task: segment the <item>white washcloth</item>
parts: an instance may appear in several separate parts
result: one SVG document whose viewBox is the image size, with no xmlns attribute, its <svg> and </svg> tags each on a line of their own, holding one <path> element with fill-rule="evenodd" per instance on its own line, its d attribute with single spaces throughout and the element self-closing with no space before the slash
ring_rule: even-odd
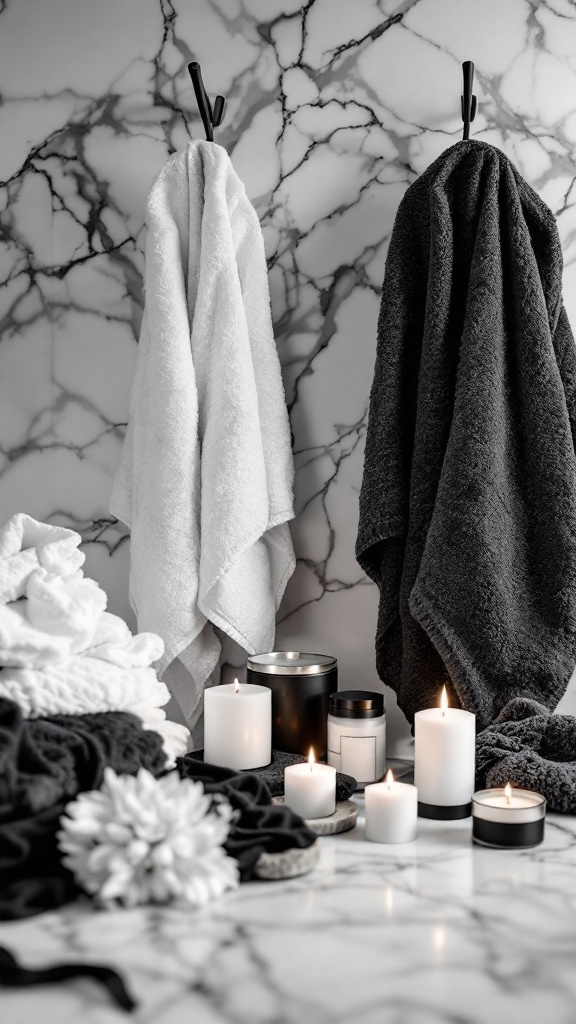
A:
<svg viewBox="0 0 576 1024">
<path fill-rule="evenodd" d="M 81 541 L 80 535 L 68 529 L 39 522 L 24 513 L 16 513 L 0 529 L 0 605 L 16 600 L 24 595 L 28 579 L 31 573 L 40 566 L 52 574 L 67 578 L 76 574 L 84 562 L 86 556 L 77 548 Z"/>
<path fill-rule="evenodd" d="M 212 143 L 194 142 L 170 159 L 158 176 L 149 195 L 145 309 L 127 435 L 113 489 L 110 510 L 131 528 L 130 595 L 140 628 L 161 635 L 166 647 L 158 671 L 168 680 L 189 722 L 195 720 L 204 684 L 216 666 L 221 648 L 210 623 L 217 625 L 251 654 L 273 649 L 276 611 L 295 562 L 287 521 L 293 517 L 293 459 L 280 367 L 272 330 L 264 247 L 258 219 L 224 149 Z"/>
<path fill-rule="evenodd" d="M 0 671 L 0 695 L 14 701 L 21 707 L 24 717 L 33 718 L 57 714 L 79 715 L 88 713 L 108 711 L 129 711 L 134 707 L 140 709 L 161 707 L 169 701 L 169 692 L 165 684 L 159 680 L 153 668 L 123 668 L 100 659 L 78 655 L 62 659 L 44 668 L 5 668 Z"/>
</svg>

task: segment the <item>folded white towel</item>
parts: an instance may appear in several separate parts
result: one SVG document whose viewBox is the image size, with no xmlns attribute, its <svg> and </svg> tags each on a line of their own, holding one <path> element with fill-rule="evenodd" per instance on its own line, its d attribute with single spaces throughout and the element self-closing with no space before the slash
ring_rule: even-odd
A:
<svg viewBox="0 0 576 1024">
<path fill-rule="evenodd" d="M 83 577 L 80 571 L 67 578 L 52 574 L 40 567 L 30 573 L 26 582 L 26 596 L 15 602 L 0 606 L 0 666 L 25 667 L 39 666 L 82 651 L 92 643 L 100 618 L 108 598 L 95 581 Z"/>
<path fill-rule="evenodd" d="M 196 142 L 171 158 L 157 177 L 149 196 L 145 310 L 127 436 L 114 485 L 110 510 L 131 528 L 130 595 L 140 628 L 161 635 L 166 647 L 158 669 L 171 686 L 189 722 L 195 721 L 204 684 L 218 662 L 220 646 L 210 623 L 219 626 L 250 653 L 269 651 L 274 643 L 276 611 L 295 562 L 287 521 L 293 517 L 293 463 L 283 387 L 272 329 L 263 241 L 258 219 L 224 149 L 212 143 Z"/>
<path fill-rule="evenodd" d="M 33 718 L 56 714 L 79 714 L 108 711 L 129 711 L 133 708 L 159 708 L 169 701 L 169 692 L 165 684 L 159 680 L 153 668 L 123 668 L 100 659 L 78 655 L 62 659 L 45 668 L 5 668 L 0 671 L 0 696 L 8 698 L 19 704 L 25 717 Z"/>
<path fill-rule="evenodd" d="M 81 568 L 86 556 L 77 548 L 81 541 L 80 535 L 68 529 L 39 522 L 24 513 L 16 513 L 0 529 L 0 605 L 16 600 L 24 595 L 28 579 L 31 573 L 40 566 L 52 574 L 67 577 L 72 576 Z"/>
<path fill-rule="evenodd" d="M 90 646 L 83 652 L 86 657 L 98 658 L 123 668 L 136 668 L 147 667 L 161 658 L 164 650 L 164 644 L 160 637 L 152 633 L 141 632 L 133 636 L 124 620 L 107 612 L 102 612 Z"/>
</svg>

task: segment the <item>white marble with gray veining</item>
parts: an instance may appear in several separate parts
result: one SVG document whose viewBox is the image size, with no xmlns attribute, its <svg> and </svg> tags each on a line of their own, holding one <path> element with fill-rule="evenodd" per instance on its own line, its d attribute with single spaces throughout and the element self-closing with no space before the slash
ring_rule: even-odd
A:
<svg viewBox="0 0 576 1024">
<path fill-rule="evenodd" d="M 131 620 L 127 599 L 128 544 L 125 529 L 107 513 L 109 493 L 124 430 L 142 305 L 143 225 L 146 196 L 154 176 L 169 154 L 202 132 L 185 63 L 200 59 L 208 91 L 225 93 L 229 106 L 218 140 L 228 151 L 261 218 L 266 241 L 276 336 L 283 367 L 297 462 L 297 518 L 292 527 L 299 564 L 279 614 L 278 647 L 322 650 L 339 656 L 342 686 L 377 686 L 373 652 L 377 596 L 354 562 L 357 505 L 380 288 L 388 240 L 399 201 L 408 184 L 443 150 L 460 137 L 461 60 L 474 59 L 479 110 L 472 133 L 503 148 L 557 215 L 565 253 L 567 309 L 576 324 L 576 4 L 568 0 L 102 0 L 0 0 L 0 520 L 19 509 L 82 531 L 88 570 L 109 592 L 111 609 Z M 399 752 L 407 732 L 390 697 L 390 734 Z M 241 651 L 229 647 L 224 657 L 240 666 Z"/>
<path fill-rule="evenodd" d="M 199 912 L 170 908 L 96 913 L 82 903 L 29 921 L 0 925 L 0 942 L 11 946 L 29 966 L 63 958 L 110 963 L 120 970 L 141 1004 L 132 1018 L 110 1006 L 107 995 L 88 980 L 32 990 L 0 990 L 0 1018 L 4 1024 L 79 1024 L 115 1024 L 129 1019 L 146 1024 L 404 1024 L 574 1024 L 576 995 L 576 819 L 549 816 L 544 844 L 526 852 L 503 852 L 472 846 L 469 821 L 450 823 L 420 821 L 417 843 L 401 846 L 381 846 L 364 842 L 362 825 L 341 837 L 323 837 L 320 866 L 310 875 L 287 882 L 249 883 Z"/>
</svg>

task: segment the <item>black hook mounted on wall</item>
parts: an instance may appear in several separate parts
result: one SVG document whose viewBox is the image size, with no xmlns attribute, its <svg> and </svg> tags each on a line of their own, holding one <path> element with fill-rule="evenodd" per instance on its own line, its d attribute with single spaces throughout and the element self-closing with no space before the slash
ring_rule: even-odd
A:
<svg viewBox="0 0 576 1024">
<path fill-rule="evenodd" d="M 470 123 L 476 118 L 477 99 L 473 92 L 474 70 L 474 63 L 471 61 L 467 61 L 462 64 L 463 78 L 463 94 L 461 98 L 461 103 L 462 119 L 464 123 L 463 136 L 463 140 L 469 140 Z"/>
<path fill-rule="evenodd" d="M 213 109 L 204 87 L 200 64 L 196 61 L 188 63 L 188 69 L 193 85 L 200 114 L 203 124 L 207 141 L 214 141 L 213 128 L 221 125 L 225 110 L 226 101 L 222 95 L 216 95 Z"/>
</svg>

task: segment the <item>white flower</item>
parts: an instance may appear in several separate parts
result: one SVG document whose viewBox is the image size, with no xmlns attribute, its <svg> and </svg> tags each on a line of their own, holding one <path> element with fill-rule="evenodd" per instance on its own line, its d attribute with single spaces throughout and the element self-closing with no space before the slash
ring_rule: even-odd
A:
<svg viewBox="0 0 576 1024">
<path fill-rule="evenodd" d="M 65 808 L 58 839 L 64 865 L 72 871 L 78 884 L 105 906 L 120 904 L 130 907 L 149 902 L 183 901 L 196 907 L 238 885 L 238 864 L 221 848 L 228 835 L 232 811 L 229 804 L 221 802 L 211 811 L 212 798 L 205 794 L 202 783 L 180 778 L 175 771 L 158 780 L 143 768 L 136 776 L 118 775 L 110 768 L 105 768 L 102 789 L 81 794 Z"/>
</svg>

